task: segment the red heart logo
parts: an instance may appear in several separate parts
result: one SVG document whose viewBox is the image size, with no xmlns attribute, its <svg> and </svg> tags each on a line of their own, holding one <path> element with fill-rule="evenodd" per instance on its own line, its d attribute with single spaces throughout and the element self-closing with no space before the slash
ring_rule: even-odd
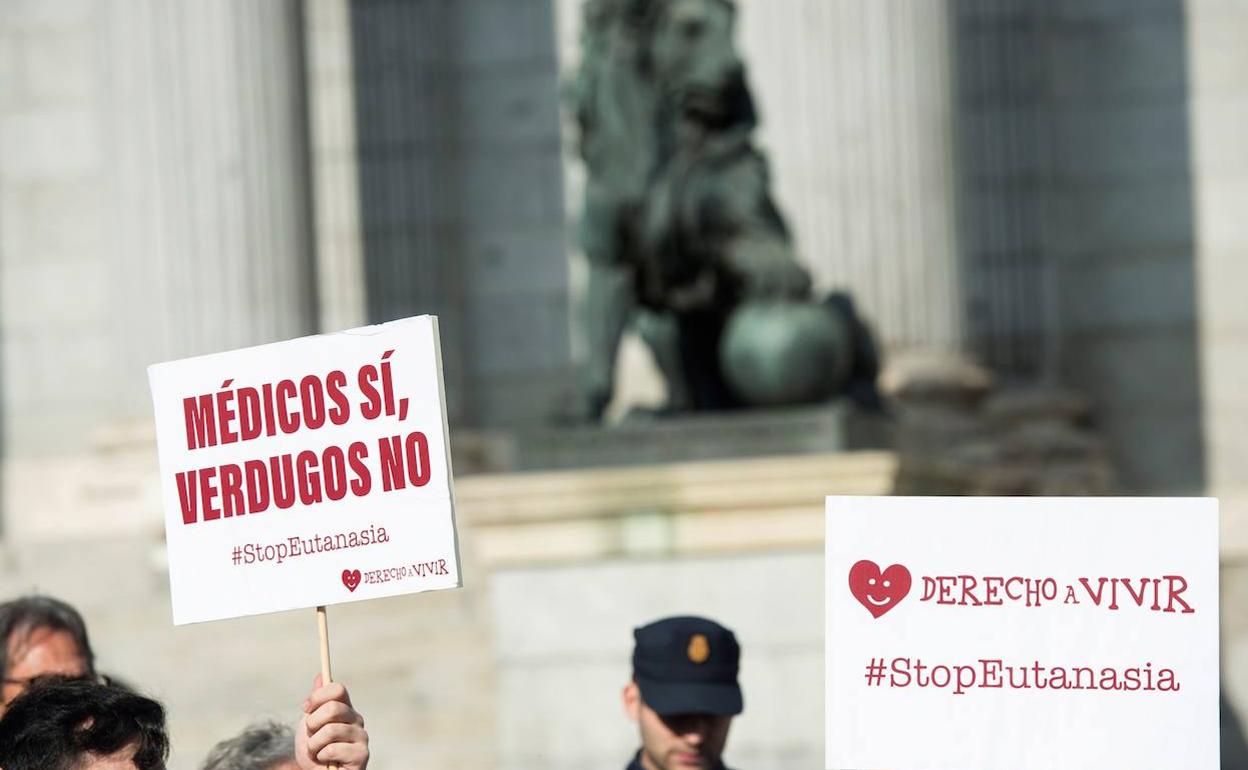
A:
<svg viewBox="0 0 1248 770">
<path fill-rule="evenodd" d="M 900 564 L 893 564 L 881 573 L 879 566 L 871 560 L 860 560 L 852 566 L 849 573 L 849 585 L 852 595 L 877 619 L 900 602 L 909 592 L 912 580 L 909 570 Z"/>
<path fill-rule="evenodd" d="M 344 585 L 352 592 L 357 588 L 361 581 L 362 577 L 360 570 L 350 570 L 343 570 L 341 578 Z"/>
</svg>

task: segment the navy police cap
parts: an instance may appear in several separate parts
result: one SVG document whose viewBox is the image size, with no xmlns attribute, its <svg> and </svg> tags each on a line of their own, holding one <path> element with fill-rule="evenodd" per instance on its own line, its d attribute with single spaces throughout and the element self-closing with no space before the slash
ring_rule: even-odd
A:
<svg viewBox="0 0 1248 770">
<path fill-rule="evenodd" d="M 685 616 L 662 619 L 634 630 L 633 673 L 644 703 L 660 715 L 686 714 L 735 715 L 743 711 L 743 698 L 738 682 L 740 648 L 732 631 L 706 618 Z"/>
</svg>

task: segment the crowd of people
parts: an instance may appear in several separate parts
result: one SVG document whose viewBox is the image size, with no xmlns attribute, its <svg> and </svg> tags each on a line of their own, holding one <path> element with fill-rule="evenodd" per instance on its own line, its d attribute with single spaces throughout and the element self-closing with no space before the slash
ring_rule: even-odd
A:
<svg viewBox="0 0 1248 770">
<path fill-rule="evenodd" d="M 170 748 L 163 705 L 126 684 L 98 673 L 86 625 L 80 613 L 67 603 L 47 596 L 27 596 L 0 604 L 0 673 L 4 674 L 0 702 L 0 770 L 165 770 Z M 740 649 L 733 632 L 713 621 L 696 617 L 668 617 L 634 630 L 633 677 L 625 686 L 621 698 L 625 712 L 638 726 L 641 744 L 627 770 L 726 770 L 721 759 L 732 718 L 743 710 L 743 699 L 738 679 Z M 275 722 L 257 722 L 236 736 L 218 743 L 200 765 L 201 770 L 314 770 L 333 766 L 345 770 L 366 770 L 370 758 L 368 733 L 343 684 L 325 683 L 317 676 L 299 711 L 295 728 Z"/>
<path fill-rule="evenodd" d="M 46 596 L 28 596 L 0 604 L 0 670 L 3 674 L 3 688 L 0 694 L 0 769 L 5 770 L 164 770 L 170 749 L 163 705 L 121 682 L 98 674 L 85 622 L 79 612 L 65 602 Z M 353 707 L 347 689 L 339 682 L 323 683 L 319 674 L 300 709 L 296 728 L 260 723 L 217 745 L 202 764 L 203 770 L 311 770 L 334 766 L 344 770 L 366 770 L 369 760 L 368 736 L 362 716 Z"/>
<path fill-rule="evenodd" d="M 165 770 L 170 748 L 163 705 L 126 684 L 98 673 L 84 618 L 72 606 L 49 596 L 27 596 L 0 604 L 0 770 Z M 706 618 L 683 616 L 662 619 L 634 630 L 633 674 L 622 690 L 623 711 L 637 724 L 640 747 L 627 763 L 627 770 L 727 770 L 722 759 L 732 719 L 743 711 L 744 700 L 738 680 L 740 647 L 732 631 Z M 370 757 L 368 732 L 342 683 L 323 683 L 319 674 L 301 707 L 294 727 L 276 722 L 258 722 L 216 745 L 199 765 L 200 770 L 316 770 L 332 766 L 345 770 L 366 770 Z M 1235 715 L 1222 697 L 1222 768 L 1248 768 L 1248 752 Z"/>
</svg>

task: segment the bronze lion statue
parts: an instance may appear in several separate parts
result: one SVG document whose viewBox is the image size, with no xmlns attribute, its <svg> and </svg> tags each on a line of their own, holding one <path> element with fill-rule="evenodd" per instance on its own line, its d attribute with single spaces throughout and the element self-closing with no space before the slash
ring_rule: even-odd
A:
<svg viewBox="0 0 1248 770">
<path fill-rule="evenodd" d="M 622 334 L 631 322 L 651 349 L 667 381 L 671 411 L 723 409 L 756 404 L 781 404 L 825 399 L 876 364 L 867 333 L 843 294 L 826 303 L 814 303 L 809 272 L 797 261 L 786 222 L 771 197 L 767 161 L 752 142 L 758 115 L 734 41 L 735 6 L 728 0 L 586 0 L 580 66 L 568 93 L 579 131 L 579 150 L 588 170 L 579 240 L 589 263 L 587 295 L 589 356 L 584 386 L 585 412 L 599 418 L 612 396 L 616 354 Z"/>
</svg>

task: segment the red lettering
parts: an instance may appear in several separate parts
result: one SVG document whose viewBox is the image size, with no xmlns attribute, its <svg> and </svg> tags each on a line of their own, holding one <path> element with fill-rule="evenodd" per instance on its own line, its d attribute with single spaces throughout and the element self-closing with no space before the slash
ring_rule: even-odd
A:
<svg viewBox="0 0 1248 770">
<path fill-rule="evenodd" d="M 213 411 L 213 399 L 209 394 L 197 397 L 184 398 L 184 416 L 188 451 L 216 444 L 216 426 Z"/>
<path fill-rule="evenodd" d="M 1015 576 L 1008 579 L 1005 583 L 1005 592 L 1007 597 L 1014 601 L 1017 601 L 1022 598 L 1022 595 L 1016 595 L 1010 588 L 1016 583 L 1022 583 L 1024 582 L 1023 578 Z"/>
<path fill-rule="evenodd" d="M 224 517 L 231 517 L 235 515 L 242 515 L 246 512 L 242 488 L 242 470 L 238 465 L 230 464 L 220 467 L 220 480 L 222 503 L 222 509 Z"/>
<path fill-rule="evenodd" d="M 305 450 L 299 453 L 296 462 L 299 484 L 299 499 L 305 505 L 321 502 L 320 475 L 317 470 L 318 466 L 318 459 L 315 453 L 311 451 Z"/>
<path fill-rule="evenodd" d="M 374 385 L 378 377 L 377 369 L 371 365 L 360 368 L 358 375 L 358 385 L 361 392 L 365 397 L 365 401 L 361 403 L 361 414 L 367 419 L 376 419 L 381 413 L 381 398 L 380 394 Z"/>
<path fill-rule="evenodd" d="M 1106 581 L 1104 577 L 1098 578 L 1098 588 L 1094 593 L 1087 578 L 1080 578 L 1079 581 L 1083 586 L 1091 599 L 1096 606 L 1100 606 L 1102 598 L 1104 586 Z"/>
<path fill-rule="evenodd" d="M 242 442 L 258 438 L 262 431 L 261 402 L 259 393 L 255 388 L 247 387 L 240 389 L 237 393 L 239 425 L 239 437 Z"/>
<path fill-rule="evenodd" d="M 926 576 L 922 578 L 924 585 L 924 592 L 921 601 L 928 601 L 934 597 L 935 593 L 935 581 L 931 578 Z"/>
<path fill-rule="evenodd" d="M 248 513 L 253 514 L 267 510 L 270 501 L 270 497 L 267 466 L 262 460 L 250 460 L 244 463 L 244 473 L 246 478 L 248 502 Z"/>
<path fill-rule="evenodd" d="M 984 577 L 985 591 L 984 605 L 1002 605 L 1003 601 L 998 595 L 1004 580 L 1002 577 L 997 576 L 993 577 Z"/>
<path fill-rule="evenodd" d="M 324 394 L 320 378 L 315 375 L 307 375 L 300 382 L 301 407 L 304 424 L 310 429 L 317 429 L 323 426 L 325 419 L 325 407 Z"/>
<path fill-rule="evenodd" d="M 1119 579 L 1128 594 L 1137 605 L 1141 607 L 1143 606 L 1147 587 L 1150 582 L 1148 578 L 1141 578 L 1139 592 L 1134 591 L 1130 579 L 1126 578 Z"/>
<path fill-rule="evenodd" d="M 349 418 L 349 402 L 343 390 L 347 382 L 346 375 L 341 371 L 336 370 L 329 373 L 326 378 L 326 388 L 330 399 L 335 405 L 328 410 L 328 419 L 335 425 L 345 424 Z"/>
<path fill-rule="evenodd" d="M 325 495 L 330 500 L 336 501 L 342 499 L 347 494 L 346 461 L 342 449 L 336 446 L 330 446 L 325 449 L 322 456 L 322 477 Z"/>
<path fill-rule="evenodd" d="M 1172 613 L 1176 602 L 1182 606 L 1181 614 L 1185 614 L 1194 613 L 1195 611 L 1186 601 L 1180 598 L 1180 594 L 1187 590 L 1188 584 L 1185 578 L 1180 576 L 1166 575 L 1162 578 L 1168 582 L 1169 598 L 1168 606 L 1162 611 Z M 1181 587 L 1176 589 L 1176 584 L 1181 584 Z"/>
<path fill-rule="evenodd" d="M 265 432 L 267 436 L 274 436 L 276 432 L 275 425 L 273 385 L 266 383 L 262 385 L 262 393 L 265 428 Z"/>
<path fill-rule="evenodd" d="M 391 350 L 383 354 L 383 361 L 381 365 L 382 382 L 383 388 L 385 408 L 385 414 L 393 416 L 395 413 L 395 407 L 393 387 L 391 372 L 391 364 L 387 359 L 395 351 Z"/>
<path fill-rule="evenodd" d="M 405 488 L 406 482 L 403 471 L 402 444 L 399 436 L 379 439 L 380 458 L 382 474 L 383 491 L 390 491 Z"/>
<path fill-rule="evenodd" d="M 283 380 L 276 385 L 276 406 L 279 426 L 284 433 L 292 433 L 300 428 L 300 418 L 298 414 L 289 412 L 288 401 L 298 395 L 298 390 L 292 380 Z"/>
<path fill-rule="evenodd" d="M 290 454 L 270 457 L 270 476 L 273 492 L 273 501 L 277 508 L 284 510 L 291 507 L 295 501 L 296 492 L 294 472 L 292 465 L 292 459 Z"/>
<path fill-rule="evenodd" d="M 371 490 L 371 474 L 367 465 L 364 461 L 368 454 L 366 445 L 361 442 L 353 442 L 348 449 L 348 461 L 357 478 L 351 481 L 351 492 L 357 496 L 366 496 Z"/>
<path fill-rule="evenodd" d="M 213 467 L 200 469 L 199 476 L 199 489 L 203 504 L 203 520 L 215 520 L 220 518 L 221 513 L 219 509 L 214 507 L 214 500 L 218 494 L 218 489 L 211 484 L 217 473 L 217 468 Z"/>
<path fill-rule="evenodd" d="M 198 522 L 198 499 L 194 492 L 196 485 L 197 470 L 178 472 L 175 477 L 183 516 L 184 526 Z"/>
<path fill-rule="evenodd" d="M 235 416 L 234 408 L 231 404 L 235 393 L 231 390 L 217 392 L 216 397 L 217 416 L 219 427 L 218 433 L 221 444 L 229 444 L 238 441 L 238 435 L 230 425 Z"/>
<path fill-rule="evenodd" d="M 430 459 L 427 440 L 423 432 L 414 432 L 408 435 L 405 444 L 408 473 L 408 478 L 414 486 L 421 487 L 428 483 L 431 477 Z"/>
<path fill-rule="evenodd" d="M 960 579 L 962 583 L 962 597 L 960 603 L 962 605 L 980 606 L 981 602 L 974 594 L 974 590 L 978 582 L 975 577 L 968 575 L 961 575 Z"/>
</svg>

